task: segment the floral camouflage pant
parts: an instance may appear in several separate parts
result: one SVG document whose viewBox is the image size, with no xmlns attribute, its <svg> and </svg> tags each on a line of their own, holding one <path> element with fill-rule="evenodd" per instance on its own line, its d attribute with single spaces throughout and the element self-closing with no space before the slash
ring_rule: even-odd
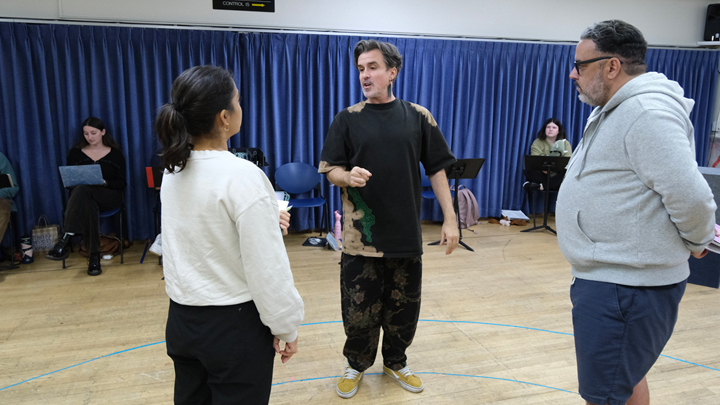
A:
<svg viewBox="0 0 720 405">
<path fill-rule="evenodd" d="M 382 348 L 383 362 L 386 367 L 396 370 L 405 367 L 407 358 L 405 352 L 412 342 L 417 326 L 421 301 L 422 261 L 420 256 L 408 258 L 377 258 L 342 254 L 341 263 L 341 295 L 343 323 L 346 337 L 343 353 L 352 368 L 361 371 L 368 369 L 374 362 L 376 356 L 381 326 L 384 332 Z"/>
</svg>

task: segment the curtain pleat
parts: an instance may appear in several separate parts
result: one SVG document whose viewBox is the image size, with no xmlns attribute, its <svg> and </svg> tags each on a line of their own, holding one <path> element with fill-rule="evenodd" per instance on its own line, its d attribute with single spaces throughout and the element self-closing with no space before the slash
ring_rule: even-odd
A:
<svg viewBox="0 0 720 405">
<path fill-rule="evenodd" d="M 153 129 L 157 109 L 168 100 L 172 81 L 180 72 L 195 65 L 210 64 L 233 70 L 240 93 L 244 120 L 239 136 L 232 137 L 230 147 L 259 147 L 270 164 L 264 170 L 273 182 L 276 168 L 287 162 L 303 162 L 317 165 L 328 128 L 337 112 L 363 99 L 351 51 L 361 37 L 353 36 L 182 30 L 140 28 L 0 23 L 0 149 L 13 162 L 21 189 L 15 199 L 19 208 L 18 223 L 21 233 L 28 233 L 40 214 L 47 215 L 52 223 L 59 223 L 65 197 L 56 167 L 64 164 L 67 151 L 81 136 L 80 122 L 90 115 L 103 119 L 128 160 L 128 187 L 126 193 L 130 238 L 143 239 L 153 237 L 154 192 L 146 188 L 144 167 L 158 164 L 159 145 Z M 394 89 L 395 96 L 426 107 L 432 112 L 457 158 L 486 158 L 486 162 L 477 178 L 460 181 L 477 196 L 481 216 L 498 216 L 501 209 L 521 209 L 523 202 L 521 163 L 543 121 L 554 116 L 564 124 L 571 144 L 576 147 L 591 109 L 579 101 L 570 75 L 575 47 L 571 45 L 406 38 L 376 38 L 396 44 L 403 55 L 403 66 Z M 647 56 L 648 70 L 661 72 L 680 83 L 688 97 L 697 101 L 690 117 L 695 126 L 697 162 L 703 167 L 707 162 L 719 52 L 702 50 L 650 49 Z M 292 229 L 300 230 L 319 227 L 320 209 L 293 210 Z M 340 208 L 339 190 L 323 178 L 320 189 L 335 211 Z M 436 201 L 423 203 L 423 219 L 442 220 L 442 214 Z"/>
<path fill-rule="evenodd" d="M 159 144 L 153 130 L 157 109 L 168 100 L 172 81 L 180 72 L 195 65 L 212 64 L 238 71 L 239 49 L 239 34 L 230 32 L 85 26 L 41 25 L 14 23 L 0 23 L 0 86 L 2 93 L 0 108 L 0 147 L 15 167 L 20 188 L 15 200 L 19 207 L 18 226 L 21 233 L 28 233 L 39 216 L 45 214 L 52 223 L 62 223 L 62 211 L 67 194 L 63 190 L 57 167 L 65 164 L 67 152 L 81 137 L 81 122 L 90 115 L 102 119 L 126 156 L 128 185 L 126 192 L 130 238 L 143 239 L 153 237 L 154 191 L 147 189 L 144 168 L 158 163 Z"/>
</svg>

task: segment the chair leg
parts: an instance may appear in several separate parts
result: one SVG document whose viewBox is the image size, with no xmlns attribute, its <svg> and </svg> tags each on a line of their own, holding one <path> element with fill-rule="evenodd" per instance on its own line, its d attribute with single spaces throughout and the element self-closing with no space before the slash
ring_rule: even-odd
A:
<svg viewBox="0 0 720 405">
<path fill-rule="evenodd" d="M 323 232 L 328 233 L 329 233 L 330 225 L 329 218 L 330 220 L 329 206 L 327 200 L 326 200 L 322 207 L 321 214 L 320 232 L 320 236 L 322 236 Z"/>
<path fill-rule="evenodd" d="M 326 213 L 327 211 L 326 220 L 327 220 L 326 225 L 327 226 L 326 231 L 327 233 L 331 233 L 334 227 L 334 225 L 332 219 L 333 215 L 331 210 L 330 209 L 329 202 L 326 201 Z"/>
<path fill-rule="evenodd" d="M 69 252 L 74 252 L 72 245 L 72 239 L 71 237 L 71 241 L 68 246 Z M 65 269 L 66 267 L 65 259 L 62 260 L 63 266 L 62 268 Z"/>
<path fill-rule="evenodd" d="M 9 269 L 14 269 L 18 268 L 15 262 L 15 242 L 16 238 L 15 233 L 15 228 L 13 222 L 16 221 L 16 217 L 15 213 L 11 211 L 10 216 L 9 224 L 8 224 L 10 239 L 10 265 Z M 19 250 L 22 251 L 22 249 Z"/>
<path fill-rule="evenodd" d="M 327 201 L 327 199 L 323 205 L 323 207 L 322 211 L 323 217 L 321 218 L 321 222 L 322 230 L 324 230 L 326 234 L 326 236 L 330 233 L 329 230 L 330 226 L 329 219 L 329 205 Z"/>
<path fill-rule="evenodd" d="M 156 202 L 156 205 L 154 209 L 155 231 L 155 237 L 161 233 L 161 210 L 160 212 L 161 207 L 160 194 L 158 190 Z M 162 266 L 162 256 L 158 256 L 158 264 Z"/>
<path fill-rule="evenodd" d="M 325 207 L 324 205 L 324 203 L 321 209 L 321 216 L 320 231 L 319 235 L 321 238 L 323 233 L 324 227 Z"/>
<path fill-rule="evenodd" d="M 125 213 L 125 209 L 124 205 L 121 209 L 120 216 L 120 246 L 121 260 L 121 264 L 125 263 L 124 262 L 124 224 L 123 217 Z"/>
<path fill-rule="evenodd" d="M 528 200 L 530 211 L 533 217 L 533 227 L 536 227 L 536 217 L 534 207 L 534 191 L 530 192 L 525 191 L 527 192 L 526 193 Z"/>
<path fill-rule="evenodd" d="M 59 229 L 62 231 L 59 236 L 62 237 L 65 235 L 65 231 L 64 224 L 66 208 L 64 205 L 63 208 L 61 215 L 62 225 L 63 226 Z M 66 263 L 64 258 L 62 261 L 62 269 L 66 269 Z M 70 246 L 69 245 L 71 253 L 72 251 L 72 239 L 71 237 Z"/>
</svg>

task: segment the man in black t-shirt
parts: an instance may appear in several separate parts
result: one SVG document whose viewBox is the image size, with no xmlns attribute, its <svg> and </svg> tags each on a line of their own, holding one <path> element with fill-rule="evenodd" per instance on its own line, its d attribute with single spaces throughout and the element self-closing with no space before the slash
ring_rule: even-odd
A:
<svg viewBox="0 0 720 405">
<path fill-rule="evenodd" d="M 450 254 L 458 244 L 460 235 L 444 168 L 456 161 L 431 113 L 421 106 L 394 97 L 392 87 L 402 64 L 402 58 L 395 45 L 364 39 L 355 46 L 354 57 L 364 95 L 367 99 L 338 113 L 330 128 L 322 151 L 319 171 L 326 174 L 329 181 L 340 187 L 343 207 L 343 252 L 341 262 L 341 294 L 343 323 L 347 339 L 343 351 L 348 363 L 343 376 L 337 384 L 337 394 L 345 399 L 354 396 L 364 372 L 375 362 L 381 326 L 384 332 L 382 348 L 384 372 L 411 392 L 421 392 L 425 386 L 407 365 L 405 352 L 414 337 L 419 315 L 422 268 L 422 244 L 420 218 L 422 175 L 428 174 L 444 215 L 440 244 L 447 244 L 446 254 Z M 420 161 L 424 165 L 426 173 L 420 173 Z"/>
</svg>

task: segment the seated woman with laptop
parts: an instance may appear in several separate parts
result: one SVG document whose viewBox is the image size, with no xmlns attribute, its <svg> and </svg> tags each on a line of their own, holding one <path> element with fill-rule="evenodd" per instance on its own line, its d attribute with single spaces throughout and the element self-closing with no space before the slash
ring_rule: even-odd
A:
<svg viewBox="0 0 720 405">
<path fill-rule="evenodd" d="M 64 225 L 65 233 L 58 243 L 48 253 L 46 258 L 52 260 L 63 260 L 68 257 L 72 235 L 83 235 L 85 245 L 89 254 L 88 275 L 95 276 L 101 274 L 100 255 L 99 213 L 120 207 L 122 200 L 122 193 L 126 186 L 126 163 L 125 158 L 117 143 L 113 139 L 102 121 L 95 117 L 89 117 L 82 124 L 82 135 L 78 142 L 69 152 L 67 156 L 67 166 L 99 164 L 102 172 L 103 184 L 99 185 L 77 185 L 71 191 L 65 212 Z"/>
</svg>

